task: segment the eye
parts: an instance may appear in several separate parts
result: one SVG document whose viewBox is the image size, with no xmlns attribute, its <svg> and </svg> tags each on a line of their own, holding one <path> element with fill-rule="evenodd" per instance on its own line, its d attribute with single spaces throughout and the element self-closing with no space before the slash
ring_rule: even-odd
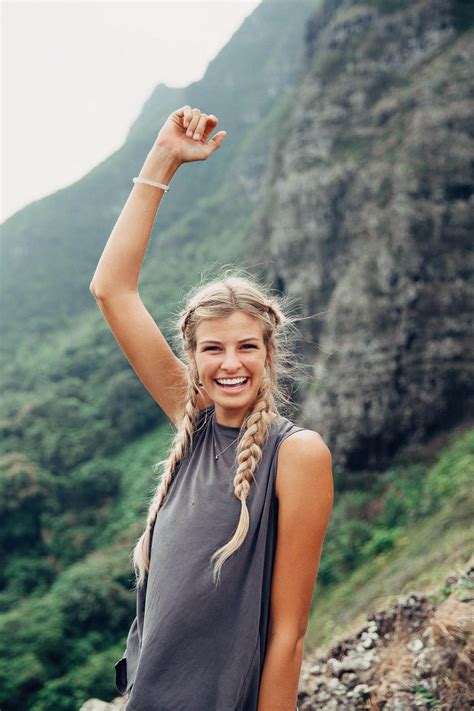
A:
<svg viewBox="0 0 474 711">
<path fill-rule="evenodd" d="M 248 344 L 244 344 L 240 347 L 245 348 L 257 349 L 259 347 L 254 344 L 246 343 Z M 219 348 L 218 346 L 214 345 L 209 345 L 211 346 L 204 347 L 203 350 L 204 351 L 214 350 Z"/>
</svg>

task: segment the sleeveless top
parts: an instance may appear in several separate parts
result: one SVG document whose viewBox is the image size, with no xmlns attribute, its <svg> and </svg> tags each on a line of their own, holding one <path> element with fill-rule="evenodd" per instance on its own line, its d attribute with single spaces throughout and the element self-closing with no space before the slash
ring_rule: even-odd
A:
<svg viewBox="0 0 474 711">
<path fill-rule="evenodd" d="M 217 424 L 213 405 L 199 412 L 190 450 L 179 463 L 157 516 L 150 542 L 150 565 L 143 587 L 136 590 L 136 616 L 130 628 L 124 653 L 115 665 L 115 683 L 120 695 L 129 694 L 126 711 L 257 711 L 260 678 L 265 655 L 270 607 L 271 582 L 277 534 L 278 501 L 275 491 L 275 481 L 278 447 L 285 438 L 302 429 L 283 416 L 274 417 L 269 427 L 269 435 L 262 449 L 262 458 L 254 473 L 247 501 L 250 521 L 248 533 L 241 547 L 223 563 L 217 588 L 213 583 L 211 555 L 232 537 L 239 521 L 241 502 L 233 495 L 234 460 L 240 428 Z M 217 461 L 213 455 L 222 452 Z"/>
</svg>

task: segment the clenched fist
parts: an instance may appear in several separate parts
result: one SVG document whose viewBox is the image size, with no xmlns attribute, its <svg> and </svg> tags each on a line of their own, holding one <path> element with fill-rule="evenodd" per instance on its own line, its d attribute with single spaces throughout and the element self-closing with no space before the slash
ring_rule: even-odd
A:
<svg viewBox="0 0 474 711">
<path fill-rule="evenodd" d="M 227 135 L 226 131 L 219 131 L 212 138 L 208 138 L 219 122 L 215 115 L 202 112 L 197 108 L 191 109 L 190 105 L 185 105 L 170 114 L 160 131 L 155 141 L 154 148 L 164 147 L 173 154 L 179 162 L 183 163 L 207 159 L 215 150 L 219 148 Z"/>
</svg>

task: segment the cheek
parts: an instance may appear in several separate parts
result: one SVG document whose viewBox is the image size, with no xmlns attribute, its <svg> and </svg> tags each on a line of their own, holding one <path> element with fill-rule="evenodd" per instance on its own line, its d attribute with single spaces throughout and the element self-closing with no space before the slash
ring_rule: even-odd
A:
<svg viewBox="0 0 474 711">
<path fill-rule="evenodd" d="M 204 375 L 207 375 L 211 377 L 216 368 L 216 363 L 212 359 L 206 358 L 201 358 L 198 364 L 199 371 Z"/>
<path fill-rule="evenodd" d="M 249 367 L 250 367 L 257 377 L 263 377 L 265 368 L 265 362 L 263 359 L 259 358 L 255 358 L 250 364 L 249 362 Z"/>
</svg>

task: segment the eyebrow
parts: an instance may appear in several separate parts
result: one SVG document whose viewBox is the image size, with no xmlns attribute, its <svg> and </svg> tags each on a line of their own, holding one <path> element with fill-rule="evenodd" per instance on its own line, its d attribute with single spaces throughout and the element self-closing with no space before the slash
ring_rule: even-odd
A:
<svg viewBox="0 0 474 711">
<path fill-rule="evenodd" d="M 254 336 L 255 337 L 250 337 L 239 340 L 238 343 L 242 343 L 252 341 L 257 341 L 261 340 L 259 338 Z M 221 344 L 221 341 L 215 340 L 210 340 L 206 339 L 206 340 L 200 342 L 200 345 L 208 344 L 212 343 L 217 344 Z"/>
</svg>

